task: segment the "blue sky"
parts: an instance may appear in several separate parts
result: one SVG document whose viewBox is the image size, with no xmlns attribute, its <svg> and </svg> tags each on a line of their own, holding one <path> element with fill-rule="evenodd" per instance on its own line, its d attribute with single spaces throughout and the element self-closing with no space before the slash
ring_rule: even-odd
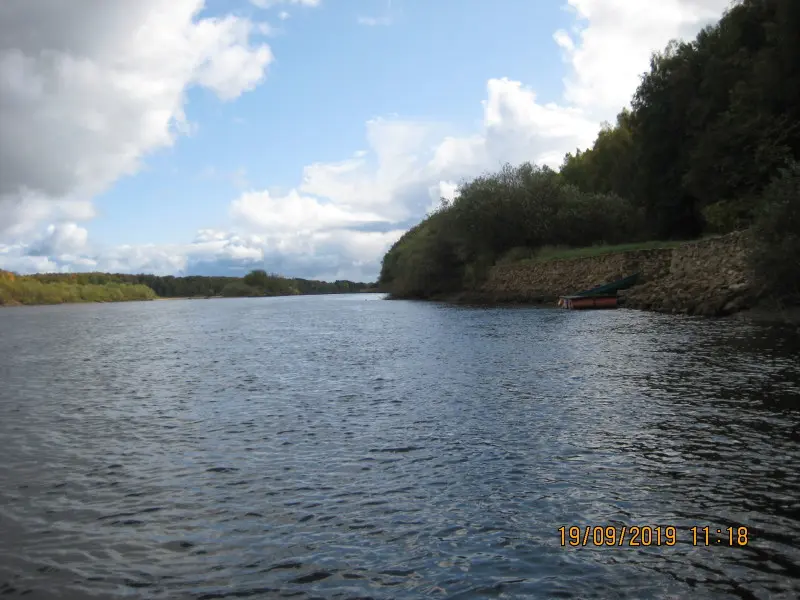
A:
<svg viewBox="0 0 800 600">
<path fill-rule="evenodd" d="M 651 53 L 675 36 L 688 36 L 722 13 L 726 0 L 669 0 L 647 7 L 635 0 L 293 0 L 159 0 L 110 0 L 99 15 L 88 0 L 74 0 L 69 12 L 45 11 L 41 1 L 8 0 L 1 8 L 0 87 L 6 98 L 0 122 L 11 133 L 0 146 L 3 170 L 14 175 L 0 190 L 0 267 L 26 271 L 102 270 L 232 274 L 258 267 L 304 277 L 375 279 L 383 252 L 412 223 L 420 220 L 440 195 L 452 196 L 458 182 L 507 161 L 558 164 L 566 151 L 590 144 L 602 120 L 609 120 L 627 103 Z"/>
<path fill-rule="evenodd" d="M 230 199 L 238 193 L 235 174 L 241 171 L 243 181 L 255 188 L 290 189 L 302 176 L 303 166 L 315 162 L 335 161 L 364 148 L 365 122 L 372 117 L 395 115 L 451 124 L 452 132 L 473 132 L 482 117 L 481 101 L 487 80 L 498 75 L 534 83 L 543 101 L 558 100 L 564 68 L 551 32 L 569 25 L 571 16 L 558 3 L 521 0 L 442 0 L 434 2 L 387 2 L 380 0 L 356 0 L 350 3 L 295 9 L 285 22 L 273 16 L 285 6 L 266 13 L 244 1 L 209 1 L 206 15 L 217 16 L 233 10 L 270 24 L 281 30 L 269 39 L 276 57 L 262 86 L 232 102 L 223 102 L 205 89 L 193 89 L 188 94 L 187 112 L 190 120 L 199 125 L 195 134 L 179 141 L 174 148 L 149 156 L 145 172 L 121 181 L 97 200 L 101 215 L 92 226 L 92 237 L 103 243 L 161 243 L 191 239 L 196 230 L 224 224 Z M 358 23 L 358 17 L 389 18 L 392 24 L 368 26 Z"/>
</svg>

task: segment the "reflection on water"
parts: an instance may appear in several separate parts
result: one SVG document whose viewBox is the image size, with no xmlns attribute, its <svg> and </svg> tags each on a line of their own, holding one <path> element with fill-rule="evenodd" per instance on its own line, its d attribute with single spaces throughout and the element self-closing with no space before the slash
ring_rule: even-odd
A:
<svg viewBox="0 0 800 600">
<path fill-rule="evenodd" d="M 372 295 L 23 308 L 0 311 L 0 593 L 36 598 L 138 597 L 149 598 L 420 598 L 657 598 L 661 597 L 794 598 L 800 591 L 800 343 L 797 332 L 744 324 L 624 311 L 578 312 L 537 309 L 473 309 L 409 302 L 385 302 Z M 673 547 L 560 547 L 559 526 L 676 526 L 679 542 Z M 744 548 L 713 544 L 727 526 L 748 526 L 750 543 Z M 711 527 L 712 547 L 692 545 L 691 526 Z"/>
</svg>

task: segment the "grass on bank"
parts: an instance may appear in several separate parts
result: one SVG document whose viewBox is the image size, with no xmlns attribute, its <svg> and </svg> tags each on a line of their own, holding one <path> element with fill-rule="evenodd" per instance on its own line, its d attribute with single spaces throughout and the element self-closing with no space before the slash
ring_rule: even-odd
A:
<svg viewBox="0 0 800 600">
<path fill-rule="evenodd" d="M 637 251 L 675 248 L 687 242 L 683 241 L 649 241 L 647 242 L 622 244 L 616 245 L 603 245 L 573 248 L 559 247 L 542 247 L 532 258 L 524 259 L 520 262 L 543 262 L 552 260 L 595 257 L 608 254 L 614 254 Z"/>
<path fill-rule="evenodd" d="M 695 241 L 717 237 L 717 235 L 712 234 L 693 240 L 651 241 L 610 245 L 598 245 L 578 247 L 556 246 L 545 246 L 538 250 L 526 248 L 516 248 L 506 254 L 499 260 L 497 264 L 521 264 L 543 262 L 554 260 L 588 258 L 611 254 L 617 254 L 637 251 L 671 249 Z"/>
</svg>

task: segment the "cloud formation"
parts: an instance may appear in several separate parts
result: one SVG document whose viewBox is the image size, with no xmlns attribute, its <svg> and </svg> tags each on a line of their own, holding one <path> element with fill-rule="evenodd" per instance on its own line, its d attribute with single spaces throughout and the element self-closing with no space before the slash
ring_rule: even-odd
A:
<svg viewBox="0 0 800 600">
<path fill-rule="evenodd" d="M 402 230 L 376 231 L 356 231 L 341 229 L 309 231 L 290 234 L 240 234 L 228 231 L 201 230 L 191 242 L 183 244 L 139 245 L 123 245 L 97 251 L 88 245 L 71 247 L 65 244 L 58 248 L 47 247 L 51 234 L 32 244 L 0 245 L 0 267 L 22 273 L 90 271 L 184 275 L 193 274 L 242 275 L 255 268 L 263 268 L 292 276 L 326 280 L 347 279 L 357 281 L 370 281 L 376 277 L 376 257 L 402 234 Z M 66 224 L 67 229 L 75 228 L 75 224 Z M 53 253 L 41 255 L 51 249 Z"/>
<path fill-rule="evenodd" d="M 649 69 L 649 59 L 653 50 L 662 50 L 671 39 L 693 37 L 704 26 L 719 19 L 722 13 L 730 4 L 731 0 L 661 0 L 657 2 L 646 2 L 635 0 L 567 0 L 567 7 L 576 18 L 576 26 L 572 33 L 560 29 L 554 35 L 556 43 L 562 48 L 569 70 L 564 80 L 564 100 L 567 105 L 580 108 L 601 119 L 610 120 L 623 106 L 627 105 L 639 82 L 640 75 Z"/>
<path fill-rule="evenodd" d="M 273 56 L 267 44 L 254 42 L 257 32 L 250 21 L 233 16 L 216 19 L 198 17 L 203 0 L 104 0 L 39 1 L 5 0 L 0 5 L 0 141 L 0 233 L 23 235 L 44 220 L 91 218 L 90 199 L 122 176 L 136 172 L 147 153 L 172 144 L 176 135 L 189 129 L 183 110 L 187 89 L 194 85 L 210 89 L 223 100 L 231 100 L 259 84 Z"/>
<path fill-rule="evenodd" d="M 231 204 L 231 213 L 244 228 L 277 235 L 287 232 L 302 234 L 340 229 L 348 229 L 356 226 L 390 221 L 378 214 L 365 212 L 355 212 L 329 201 L 323 202 L 313 197 L 300 195 L 295 189 L 285 196 L 273 196 L 268 191 L 254 192 L 246 192 Z"/>
<path fill-rule="evenodd" d="M 160 0 L 109 1 L 100 15 L 93 15 L 91 32 L 76 25 L 94 3 L 78 0 L 52 14 L 21 0 L 7 0 L 0 5 L 0 49 L 1 165 L 14 174 L 0 186 L 0 230 L 20 232 L 42 222 L 66 222 L 33 242 L 0 245 L 0 266 L 24 271 L 96 268 L 109 271 L 172 273 L 238 273 L 257 266 L 295 276 L 374 280 L 384 250 L 444 197 L 453 198 L 457 182 L 508 162 L 532 161 L 558 167 L 565 153 L 591 144 L 603 120 L 611 120 L 629 100 L 653 50 L 662 49 L 671 38 L 691 36 L 725 9 L 729 0 L 662 0 L 658 5 L 637 0 L 567 0 L 565 4 L 576 20 L 573 29 L 553 33 L 567 66 L 561 103 L 541 103 L 532 87 L 501 77 L 487 81 L 481 126 L 470 135 L 452 135 L 447 124 L 395 118 L 370 120 L 366 125 L 367 150 L 339 161 L 309 164 L 295 188 L 277 196 L 268 190 L 246 190 L 230 204 L 236 231 L 202 230 L 191 243 L 92 250 L 78 223 L 92 218 L 91 195 L 125 174 L 135 171 L 145 153 L 170 144 L 186 124 L 183 109 L 185 89 L 193 85 L 206 86 L 226 101 L 258 85 L 272 56 L 267 45 L 252 41 L 258 32 L 251 22 L 233 16 L 215 20 L 198 18 L 199 0 L 172 0 L 166 9 Z M 261 9 L 284 5 L 318 6 L 318 0 L 250 0 Z M 158 46 L 138 44 L 130 22 L 139 23 Z M 25 138 L 23 131 L 42 131 L 43 141 Z M 5 125 L 12 125 L 12 141 L 6 142 Z M 66 141 L 61 151 L 51 150 L 56 140 Z M 35 31 L 34 35 L 15 36 L 13 31 Z M 126 123 L 119 132 L 109 124 Z M 102 90 L 100 80 L 113 82 Z"/>
<path fill-rule="evenodd" d="M 49 256 L 76 255 L 86 250 L 88 238 L 88 231 L 74 223 L 68 223 L 49 225 L 44 234 L 27 248 L 27 255 L 32 256 Z"/>
</svg>

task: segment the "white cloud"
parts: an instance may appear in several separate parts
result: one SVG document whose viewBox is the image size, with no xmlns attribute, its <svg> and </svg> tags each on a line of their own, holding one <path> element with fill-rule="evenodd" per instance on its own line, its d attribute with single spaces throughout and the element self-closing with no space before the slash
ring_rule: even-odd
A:
<svg viewBox="0 0 800 600">
<path fill-rule="evenodd" d="M 290 13 L 286 11 L 282 11 L 278 14 L 278 18 L 281 20 L 285 20 L 284 21 L 290 18 Z"/>
<path fill-rule="evenodd" d="M 327 230 L 249 235 L 217 230 L 200 230 L 192 242 L 184 244 L 150 245 L 124 245 L 111 248 L 85 248 L 82 254 L 65 254 L 51 257 L 31 255 L 29 247 L 22 245 L 0 245 L 0 268 L 24 273 L 41 272 L 73 272 L 91 270 L 128 273 L 241 275 L 255 268 L 263 268 L 293 276 L 332 281 L 338 279 L 365 281 L 374 279 L 378 270 L 380 258 L 387 248 L 402 235 L 402 229 L 383 232 Z"/>
<path fill-rule="evenodd" d="M 307 194 L 323 197 L 344 208 L 376 211 L 389 220 L 401 220 L 409 217 L 409 206 L 397 200 L 399 195 L 412 190 L 418 191 L 427 187 L 428 170 L 426 164 L 431 157 L 444 129 L 440 124 L 396 119 L 373 119 L 367 123 L 367 141 L 370 148 L 369 152 L 358 151 L 353 158 L 334 163 L 316 163 L 305 167 L 300 191 Z"/>
<path fill-rule="evenodd" d="M 48 257 L 31 255 L 27 253 L 27 247 L 22 245 L 4 245 L 0 244 L 0 269 L 13 271 L 21 273 L 30 273 L 57 272 L 62 269 L 59 264 Z"/>
<path fill-rule="evenodd" d="M 422 216 L 431 206 L 430 189 L 475 175 L 484 170 L 497 168 L 502 162 L 521 162 L 529 160 L 557 166 L 566 151 L 591 143 L 599 127 L 597 123 L 585 117 L 580 109 L 538 104 L 532 91 L 513 81 L 500 79 L 488 81 L 482 129 L 477 134 L 462 137 L 441 135 L 445 129 L 440 124 L 394 119 L 375 119 L 366 124 L 370 151 L 336 163 L 317 163 L 306 167 L 300 191 L 311 196 L 323 197 L 347 210 L 368 210 L 382 216 L 388 221 L 401 221 Z"/>
<path fill-rule="evenodd" d="M 296 233 L 314 232 L 351 227 L 359 225 L 389 221 L 375 213 L 361 212 L 353 212 L 331 202 L 323 202 L 313 197 L 300 195 L 295 189 L 285 196 L 273 196 L 267 191 L 245 193 L 231 204 L 231 214 L 246 228 L 271 233 L 291 232 Z"/>
<path fill-rule="evenodd" d="M 62 255 L 75 255 L 87 249 L 88 231 L 75 223 L 67 222 L 66 223 L 52 224 L 46 229 L 44 235 L 33 243 L 28 250 L 28 254 L 35 256 Z"/>
<path fill-rule="evenodd" d="M 693 37 L 702 26 L 719 19 L 723 11 L 730 6 L 731 0 L 661 0 L 657 2 L 644 2 L 640 0 L 566 0 L 580 24 L 573 35 L 563 30 L 556 31 L 554 38 L 563 51 L 570 70 L 564 81 L 566 103 L 582 108 L 602 120 L 610 120 L 628 103 L 639 82 L 640 75 L 648 70 L 650 54 L 655 50 L 662 50 L 671 39 Z"/>
<path fill-rule="evenodd" d="M 600 127 L 597 122 L 587 117 L 582 109 L 561 106 L 551 103 L 543 105 L 537 102 L 535 93 L 518 82 L 505 79 L 491 79 L 487 85 L 487 99 L 484 103 L 483 131 L 467 137 L 448 137 L 438 146 L 431 162 L 431 168 L 441 176 L 456 179 L 476 174 L 482 170 L 495 168 L 505 162 L 516 163 L 530 161 L 557 167 L 566 152 L 577 146 L 585 146 L 591 143 Z"/>
<path fill-rule="evenodd" d="M 89 0 L 72 0 L 68 3 L 4 0 L 0 5 L 0 149 L 0 233 L 15 236 L 44 220 L 66 218 L 78 219 L 77 212 L 90 217 L 90 199 L 120 177 L 138 170 L 142 158 L 153 150 L 171 145 L 178 133 L 188 131 L 183 109 L 186 89 L 195 84 L 209 88 L 226 101 L 258 85 L 273 57 L 267 44 L 252 44 L 253 23 L 239 17 L 199 18 L 203 0 L 136 0 L 109 0 L 99 3 Z"/>
<path fill-rule="evenodd" d="M 96 213 L 91 200 L 86 200 L 64 197 L 57 201 L 42 195 L 34 193 L 28 190 L 24 190 L 11 201 L 4 201 L 0 195 L 0 242 L 5 238 L 15 240 L 29 240 L 36 235 L 39 224 L 50 219 L 60 221 L 86 221 L 95 217 Z"/>
</svg>

